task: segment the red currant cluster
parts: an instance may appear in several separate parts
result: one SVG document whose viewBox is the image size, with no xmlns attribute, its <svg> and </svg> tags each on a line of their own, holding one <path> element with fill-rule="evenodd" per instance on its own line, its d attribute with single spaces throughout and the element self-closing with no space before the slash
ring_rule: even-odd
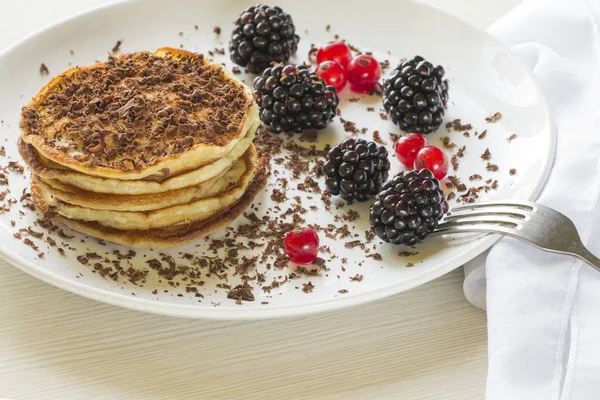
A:
<svg viewBox="0 0 600 400">
<path fill-rule="evenodd" d="M 397 158 L 408 168 L 417 170 L 425 168 L 431 171 L 436 179 L 441 180 L 447 175 L 448 169 L 448 161 L 447 157 L 443 151 L 437 147 L 428 145 L 426 138 L 422 135 L 418 134 L 411 134 L 409 135 L 400 137 L 395 144 L 394 148 Z"/>
<path fill-rule="evenodd" d="M 366 54 L 360 54 L 352 58 L 351 48 L 345 42 L 336 42 L 322 46 L 317 52 L 316 56 L 318 65 L 316 70 L 316 74 L 327 82 L 328 85 L 334 86 L 338 93 L 344 88 L 348 81 L 350 84 L 350 89 L 355 92 L 362 93 L 368 93 L 372 91 L 380 79 L 382 71 L 380 64 L 373 56 Z"/>
</svg>

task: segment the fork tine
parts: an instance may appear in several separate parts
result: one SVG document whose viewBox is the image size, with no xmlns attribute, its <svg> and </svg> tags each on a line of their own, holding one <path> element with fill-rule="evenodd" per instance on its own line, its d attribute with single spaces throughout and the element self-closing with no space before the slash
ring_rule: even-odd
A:
<svg viewBox="0 0 600 400">
<path fill-rule="evenodd" d="M 475 210 L 473 211 L 465 211 L 449 214 L 444 217 L 444 221 L 450 221 L 465 218 L 476 218 L 480 217 L 491 218 L 497 218 L 501 220 L 508 219 L 524 220 L 528 217 L 523 214 L 515 212 L 495 211 L 481 211 Z"/>
<path fill-rule="evenodd" d="M 430 235 L 436 236 L 445 234 L 464 233 L 494 233 L 517 237 L 516 230 L 512 228 L 507 227 L 498 225 L 481 223 L 483 224 L 451 225 L 446 225 L 442 224 Z"/>
<path fill-rule="evenodd" d="M 483 209 L 492 207 L 518 209 L 525 211 L 534 211 L 537 207 L 536 203 L 525 201 L 491 201 L 489 202 L 475 203 L 456 207 L 451 210 L 451 212 L 458 212 L 468 210 Z"/>
<path fill-rule="evenodd" d="M 444 221 L 438 225 L 437 229 L 441 229 L 457 227 L 461 226 L 465 227 L 472 226 L 489 226 L 502 227 L 509 228 L 515 230 L 519 227 L 519 223 L 514 220 L 506 218 L 500 218 L 495 220 L 487 219 L 481 217 L 477 219 L 468 219 L 466 220 L 460 219 L 448 221 Z"/>
</svg>

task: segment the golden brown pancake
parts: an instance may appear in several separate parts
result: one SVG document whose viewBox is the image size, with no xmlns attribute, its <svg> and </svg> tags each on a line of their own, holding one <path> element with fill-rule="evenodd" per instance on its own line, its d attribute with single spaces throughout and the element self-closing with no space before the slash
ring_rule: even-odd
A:
<svg viewBox="0 0 600 400">
<path fill-rule="evenodd" d="M 234 204 L 243 196 L 257 171 L 257 158 L 252 159 L 246 159 L 246 166 L 244 172 L 235 184 L 218 193 L 211 197 L 198 199 L 185 203 L 147 211 L 120 211 L 88 208 L 67 203 L 52 196 L 50 192 L 45 190 L 48 187 L 40 183 L 37 177 L 32 178 L 32 186 L 37 186 L 41 196 L 48 205 L 53 207 L 56 213 L 71 219 L 95 222 L 107 227 L 124 230 L 143 230 L 167 227 L 181 224 L 185 224 L 217 215 Z"/>
<path fill-rule="evenodd" d="M 69 169 L 41 156 L 33 146 L 23 142 L 21 138 L 18 139 L 18 149 L 25 163 L 31 168 L 33 173 L 45 181 L 59 181 L 64 184 L 75 187 L 84 191 L 120 195 L 137 195 L 161 193 L 180 189 L 201 184 L 218 176 L 231 167 L 249 148 L 254 138 L 254 128 L 229 153 L 222 158 L 199 168 L 174 175 L 159 177 L 147 177 L 140 180 L 123 180 L 93 176 Z"/>
<path fill-rule="evenodd" d="M 178 49 L 162 48 L 153 53 L 147 52 L 129 53 L 89 66 L 72 68 L 51 80 L 22 110 L 20 123 L 23 141 L 34 146 L 42 156 L 69 169 L 93 176 L 125 180 L 137 180 L 151 176 L 164 176 L 198 168 L 221 158 L 230 152 L 258 120 L 258 109 L 249 88 L 229 74 L 221 65 L 210 61 L 201 55 Z"/>
<path fill-rule="evenodd" d="M 241 158 L 236 161 L 230 169 L 223 172 L 214 178 L 198 185 L 161 193 L 141 195 L 119 195 L 99 193 L 85 191 L 73 186 L 64 184 L 55 179 L 45 179 L 35 176 L 37 184 L 41 186 L 43 191 L 56 200 L 73 205 L 97 210 L 118 211 L 134 211 L 141 212 L 162 209 L 177 205 L 190 203 L 200 199 L 206 199 L 224 194 L 229 189 L 235 187 L 241 179 L 246 179 L 244 174 L 255 169 L 258 162 L 258 156 L 253 144 Z M 244 187 L 240 181 L 240 188 Z"/>
<path fill-rule="evenodd" d="M 207 219 L 195 222 L 189 225 L 147 230 L 119 230 L 105 227 L 96 223 L 72 220 L 55 213 L 42 198 L 38 185 L 32 185 L 32 197 L 37 208 L 53 221 L 63 224 L 75 230 L 100 239 L 123 245 L 140 248 L 161 248 L 172 247 L 188 243 L 209 235 L 227 227 L 250 206 L 256 195 L 266 185 L 266 170 L 264 160 L 261 160 L 256 176 L 246 192 L 238 202 L 220 214 Z"/>
</svg>

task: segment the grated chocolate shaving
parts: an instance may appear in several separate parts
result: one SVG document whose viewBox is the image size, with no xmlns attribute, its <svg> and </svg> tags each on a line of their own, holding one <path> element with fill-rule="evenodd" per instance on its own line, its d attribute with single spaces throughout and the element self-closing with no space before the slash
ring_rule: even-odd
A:
<svg viewBox="0 0 600 400">
<path fill-rule="evenodd" d="M 487 161 L 491 159 L 491 151 L 490 153 L 489 148 L 486 148 L 486 149 L 482 155 L 480 156 L 481 158 L 482 159 Z"/>
<path fill-rule="evenodd" d="M 303 283 L 302 291 L 305 293 L 311 293 L 313 290 L 315 286 L 312 282 L 309 281 L 308 283 Z"/>
<path fill-rule="evenodd" d="M 485 118 L 485 121 L 490 123 L 494 123 L 501 119 L 502 118 L 502 114 L 500 112 L 496 112 Z"/>
<path fill-rule="evenodd" d="M 123 42 L 123 40 L 117 40 L 116 44 L 115 44 L 111 50 L 113 54 L 114 54 L 118 53 Z"/>
<path fill-rule="evenodd" d="M 127 171 L 134 170 L 153 164 L 169 156 L 182 153 L 199 144 L 226 145 L 236 133 L 252 101 L 245 94 L 243 86 L 236 86 L 221 77 L 223 70 L 205 62 L 202 54 L 195 57 L 187 56 L 177 59 L 156 56 L 148 52 L 139 52 L 116 57 L 110 56 L 108 61 L 91 66 L 76 79 L 66 80 L 61 87 L 50 93 L 40 109 L 26 106 L 22 110 L 21 128 L 27 134 L 46 136 L 44 132 L 53 131 L 60 125 L 60 142 L 50 137 L 47 144 L 89 166 L 104 167 Z M 62 123 L 65 116 L 69 116 L 69 124 Z"/>
<path fill-rule="evenodd" d="M 378 143 L 382 145 L 386 145 L 387 143 L 381 138 L 380 133 L 378 130 L 375 130 L 373 133 L 373 138 L 376 143 Z"/>
<path fill-rule="evenodd" d="M 255 297 L 252 292 L 252 288 L 246 280 L 241 284 L 236 286 L 228 292 L 227 297 L 231 299 L 236 299 L 237 304 L 241 304 L 241 300 L 250 301 L 254 301 Z"/>
<path fill-rule="evenodd" d="M 486 170 L 491 171 L 493 172 L 498 171 L 499 167 L 495 164 L 490 163 L 488 162 L 486 166 Z"/>
<path fill-rule="evenodd" d="M 49 74 L 49 70 L 47 66 L 43 63 L 40 65 L 39 72 L 42 75 L 47 75 Z"/>
</svg>

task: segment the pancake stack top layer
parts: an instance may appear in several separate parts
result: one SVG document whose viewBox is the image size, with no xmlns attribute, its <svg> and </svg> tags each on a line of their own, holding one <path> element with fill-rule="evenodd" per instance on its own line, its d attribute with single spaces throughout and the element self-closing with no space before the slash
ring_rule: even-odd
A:
<svg viewBox="0 0 600 400">
<path fill-rule="evenodd" d="M 248 206 L 265 181 L 264 163 L 251 143 L 259 123 L 257 108 L 249 89 L 233 77 L 220 65 L 211 62 L 200 55 L 176 49 L 164 48 L 154 53 L 144 52 L 129 54 L 87 67 L 73 68 L 50 81 L 22 111 L 19 151 L 33 172 L 32 191 L 36 206 L 50 218 L 95 237 L 134 247 L 166 247 L 184 243 L 209 234 L 226 226 Z"/>
</svg>

